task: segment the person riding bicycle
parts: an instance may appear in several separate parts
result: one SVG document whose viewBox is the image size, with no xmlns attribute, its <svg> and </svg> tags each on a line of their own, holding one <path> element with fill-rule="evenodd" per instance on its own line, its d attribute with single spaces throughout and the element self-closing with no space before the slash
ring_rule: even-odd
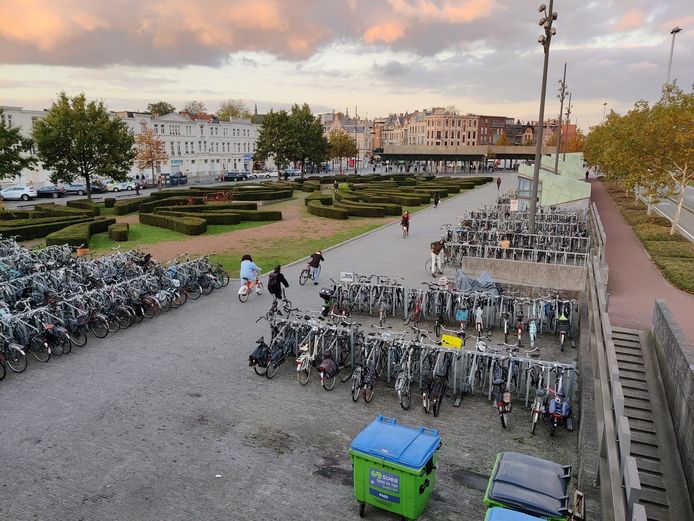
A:
<svg viewBox="0 0 694 521">
<path fill-rule="evenodd" d="M 325 260 L 322 255 L 322 253 L 319 249 L 318 251 L 312 254 L 308 263 L 311 273 L 311 278 L 314 282 L 314 285 L 318 285 L 318 279 L 320 271 L 320 262 Z"/>
<path fill-rule="evenodd" d="M 431 265 L 432 277 L 436 277 L 437 272 L 439 273 L 443 273 L 443 267 L 442 269 L 443 259 L 443 254 L 445 245 L 445 241 L 443 239 L 439 239 L 441 240 L 431 243 Z"/>
<path fill-rule="evenodd" d="M 558 320 L 557 326 L 560 333 L 562 332 L 569 336 L 570 328 L 570 323 L 568 318 L 564 315 L 563 310 Z"/>
<path fill-rule="evenodd" d="M 405 210 L 402 215 L 401 220 L 401 224 L 403 231 L 403 237 L 405 238 L 409 235 L 409 231 L 410 217 L 409 211 Z"/>
<path fill-rule="evenodd" d="M 256 265 L 253 261 L 251 256 L 247 254 L 242 256 L 242 261 L 240 267 L 240 277 L 244 285 L 249 283 L 249 288 L 251 288 L 256 284 L 257 278 L 261 271 L 261 268 Z"/>
<path fill-rule="evenodd" d="M 282 284 L 285 288 L 289 287 L 288 282 L 284 276 L 281 272 L 281 266 L 277 265 L 274 269 L 269 275 L 268 284 L 268 289 L 271 294 L 278 300 L 282 300 L 283 298 Z"/>
</svg>

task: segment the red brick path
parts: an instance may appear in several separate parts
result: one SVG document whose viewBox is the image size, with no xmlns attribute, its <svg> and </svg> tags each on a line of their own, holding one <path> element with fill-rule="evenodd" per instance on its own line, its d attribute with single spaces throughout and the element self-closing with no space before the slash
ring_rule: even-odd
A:
<svg viewBox="0 0 694 521">
<path fill-rule="evenodd" d="M 665 299 L 680 327 L 690 340 L 694 339 L 694 296 L 680 290 L 670 285 L 663 277 L 644 249 L 639 240 L 624 219 L 601 182 L 597 180 L 592 180 L 592 198 L 598 208 L 607 238 L 607 257 L 609 268 L 609 278 L 608 289 L 610 293 L 609 312 L 612 325 L 644 330 L 650 329 L 654 302 L 656 298 Z"/>
</svg>

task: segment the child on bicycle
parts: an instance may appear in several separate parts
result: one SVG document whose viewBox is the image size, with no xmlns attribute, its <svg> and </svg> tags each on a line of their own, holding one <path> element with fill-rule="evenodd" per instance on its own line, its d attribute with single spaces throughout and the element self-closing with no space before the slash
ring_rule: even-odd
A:
<svg viewBox="0 0 694 521">
<path fill-rule="evenodd" d="M 280 300 L 284 299 L 283 294 L 282 284 L 285 288 L 289 287 L 288 282 L 284 276 L 281 272 L 281 266 L 277 265 L 271 273 L 270 273 L 268 281 L 268 288 L 269 292 L 273 295 L 275 299 Z"/>
<path fill-rule="evenodd" d="M 256 265 L 253 261 L 251 256 L 247 254 L 242 256 L 242 261 L 240 267 L 240 277 L 244 285 L 248 285 L 249 289 L 250 289 L 256 285 L 257 278 L 261 271 L 261 268 Z"/>
</svg>

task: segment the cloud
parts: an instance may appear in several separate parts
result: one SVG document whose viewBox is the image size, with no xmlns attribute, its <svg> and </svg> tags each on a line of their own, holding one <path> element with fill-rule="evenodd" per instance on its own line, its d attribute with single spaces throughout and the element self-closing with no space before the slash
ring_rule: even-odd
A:
<svg viewBox="0 0 694 521">
<path fill-rule="evenodd" d="M 638 9 L 631 9 L 625 13 L 615 25 L 615 28 L 620 31 L 628 31 L 640 28 L 644 26 L 646 22 L 646 18 L 643 12 Z"/>
<path fill-rule="evenodd" d="M 402 38 L 405 33 L 405 26 L 397 22 L 388 22 L 373 26 L 368 28 L 364 34 L 364 40 L 367 44 L 382 43 L 390 44 Z"/>
</svg>

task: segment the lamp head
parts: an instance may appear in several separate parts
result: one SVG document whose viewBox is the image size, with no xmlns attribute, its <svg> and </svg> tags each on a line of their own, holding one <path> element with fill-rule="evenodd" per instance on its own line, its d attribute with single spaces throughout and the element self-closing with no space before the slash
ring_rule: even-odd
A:
<svg viewBox="0 0 694 521">
<path fill-rule="evenodd" d="M 683 30 L 679 27 L 676 27 L 672 29 L 670 34 L 676 34 L 682 31 Z"/>
<path fill-rule="evenodd" d="M 541 4 L 538 9 L 539 12 L 542 12 L 546 10 L 546 6 L 545 4 Z"/>
<path fill-rule="evenodd" d="M 545 35 L 540 35 L 537 40 L 539 44 L 544 45 L 546 41 L 546 39 Z"/>
</svg>

